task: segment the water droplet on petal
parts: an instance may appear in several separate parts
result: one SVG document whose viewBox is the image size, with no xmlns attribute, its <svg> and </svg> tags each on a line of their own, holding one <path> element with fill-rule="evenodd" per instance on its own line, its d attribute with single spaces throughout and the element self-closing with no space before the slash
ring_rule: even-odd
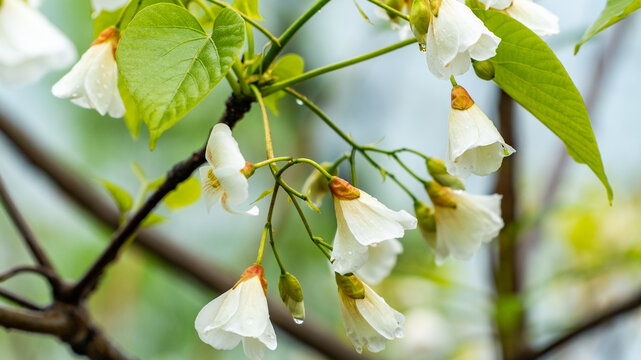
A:
<svg viewBox="0 0 641 360">
<path fill-rule="evenodd" d="M 299 325 L 302 324 L 303 324 L 304 320 L 302 319 L 293 318 L 294 322 Z"/>
<path fill-rule="evenodd" d="M 304 105 L 303 104 L 303 101 L 299 99 L 296 99 L 296 104 L 300 106 Z"/>
<path fill-rule="evenodd" d="M 396 338 L 400 338 L 404 337 L 405 333 L 403 328 L 399 327 L 395 329 L 394 334 Z"/>
</svg>

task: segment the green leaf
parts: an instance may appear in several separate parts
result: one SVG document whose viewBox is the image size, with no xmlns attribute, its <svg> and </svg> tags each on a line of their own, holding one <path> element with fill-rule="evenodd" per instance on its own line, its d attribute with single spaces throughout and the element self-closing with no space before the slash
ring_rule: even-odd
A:
<svg viewBox="0 0 641 360">
<path fill-rule="evenodd" d="M 302 74 L 304 70 L 304 60 L 299 55 L 293 54 L 287 54 L 279 59 L 274 66 L 270 74 L 275 82 L 282 81 Z M 278 91 L 264 98 L 265 105 L 276 115 L 279 115 L 278 102 L 287 94 L 283 91 Z"/>
<path fill-rule="evenodd" d="M 133 202 L 132 198 L 125 190 L 114 184 L 105 180 L 99 180 L 102 185 L 109 193 L 115 201 L 121 213 L 121 214 L 126 212 L 132 208 Z"/>
<path fill-rule="evenodd" d="M 585 105 L 579 92 L 561 63 L 543 40 L 519 22 L 504 14 L 492 11 L 474 10 L 476 14 L 494 34 L 501 38 L 496 57 L 490 59 L 495 69 L 495 76 L 493 80 L 511 97 L 531 113 L 563 141 L 569 153 L 576 162 L 588 165 L 605 187 L 610 201 L 613 195 L 605 173 L 600 154 Z"/>
<path fill-rule="evenodd" d="M 356 0 L 353 0 L 353 2 L 360 14 L 366 22 L 372 25 L 374 25 L 373 24 L 369 18 L 365 13 L 357 2 Z"/>
<path fill-rule="evenodd" d="M 162 216 L 155 213 L 151 213 L 141 222 L 140 227 L 143 228 L 149 227 L 162 223 L 166 221 L 166 218 Z"/>
<path fill-rule="evenodd" d="M 130 1 L 129 4 L 119 9 L 111 11 L 102 10 L 94 20 L 93 25 L 93 32 L 94 38 L 97 38 L 100 33 L 107 28 L 115 25 L 122 11 L 126 11 L 124 12 L 120 26 L 120 30 L 124 31 L 129 23 L 136 14 L 135 12 L 139 11 L 148 6 L 160 3 L 170 3 L 180 5 L 181 3 L 177 0 L 141 0 L 139 7 L 136 6 L 137 0 L 135 1 Z"/>
<path fill-rule="evenodd" d="M 259 13 L 259 4 L 258 0 L 235 0 L 233 3 L 233 8 L 248 16 L 253 19 L 261 21 L 263 19 Z"/>
<path fill-rule="evenodd" d="M 180 184 L 164 198 L 164 202 L 170 209 L 175 210 L 192 204 L 197 201 L 200 196 L 201 192 L 201 186 L 199 181 L 195 177 L 191 177 Z"/>
<path fill-rule="evenodd" d="M 200 25 L 195 17 L 182 7 L 168 4 L 156 4 L 145 8 L 137 14 L 123 34 L 117 50 L 117 56 L 119 69 L 132 96 L 138 106 L 140 115 L 150 131 L 150 148 L 153 149 L 159 136 L 174 125 L 195 106 L 222 80 L 241 51 L 244 44 L 245 33 L 244 20 L 233 10 L 229 8 L 222 10 L 216 18 L 212 34 L 207 33 Z"/>
<path fill-rule="evenodd" d="M 272 188 L 266 190 L 254 201 L 249 205 L 252 205 L 261 200 L 267 196 L 273 193 L 274 189 Z"/>
<path fill-rule="evenodd" d="M 587 30 L 580 41 L 576 44 L 574 54 L 578 53 L 580 47 L 594 36 L 603 30 L 623 19 L 641 7 L 641 0 L 608 0 L 605 8 L 601 13 L 599 17 Z"/>
<path fill-rule="evenodd" d="M 137 139 L 139 133 L 140 125 L 142 122 L 142 118 L 140 115 L 138 107 L 124 81 L 123 76 L 118 76 L 118 87 L 119 93 L 125 107 L 126 112 L 123 117 L 125 123 L 133 139 Z"/>
<path fill-rule="evenodd" d="M 122 9 L 120 9 L 113 11 L 108 11 L 104 10 L 100 12 L 93 22 L 93 37 L 94 39 L 98 37 L 102 31 L 114 25 L 118 18 Z"/>
</svg>

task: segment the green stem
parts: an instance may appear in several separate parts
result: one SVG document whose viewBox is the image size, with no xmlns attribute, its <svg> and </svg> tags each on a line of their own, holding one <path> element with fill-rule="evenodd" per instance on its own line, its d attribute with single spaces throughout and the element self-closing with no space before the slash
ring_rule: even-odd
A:
<svg viewBox="0 0 641 360">
<path fill-rule="evenodd" d="M 412 170 L 395 154 L 391 156 L 396 160 L 396 161 L 404 170 L 418 181 L 422 183 L 422 184 L 426 184 L 427 180 L 422 178 L 418 175 Z"/>
<path fill-rule="evenodd" d="M 266 240 L 268 233 L 268 228 L 270 227 L 266 224 L 264 228 L 262 236 L 256 261 L 256 264 L 260 265 L 262 260 L 263 255 L 266 242 Z"/>
<path fill-rule="evenodd" d="M 238 81 L 234 77 L 231 72 L 229 72 L 224 76 L 227 81 L 234 94 L 239 95 L 241 95 L 242 92 L 239 85 Z"/>
<path fill-rule="evenodd" d="M 269 226 L 269 231 L 270 245 L 272 249 L 273 253 L 280 268 L 281 274 L 285 274 L 286 272 L 285 268 L 277 251 L 274 240 L 272 219 L 276 200 L 279 188 L 279 185 L 275 184 L 274 187 L 268 213 L 267 219 L 267 223 Z"/>
<path fill-rule="evenodd" d="M 321 244 L 319 239 L 314 237 L 312 230 L 296 198 L 295 198 L 290 194 L 288 194 L 298 213 L 312 242 L 316 245 L 327 258 L 329 260 L 331 260 L 331 256 L 325 247 Z"/>
<path fill-rule="evenodd" d="M 342 162 L 349 159 L 351 155 L 351 152 L 343 154 L 341 157 L 340 157 L 327 169 L 329 173 L 331 173 L 335 171 L 340 165 Z"/>
<path fill-rule="evenodd" d="M 268 38 L 272 41 L 273 44 L 279 44 L 279 39 L 274 36 L 270 32 L 247 15 L 239 11 L 234 9 L 243 19 L 266 36 Z M 207 0 L 216 5 L 225 8 L 232 8 L 230 4 L 217 0 Z"/>
<path fill-rule="evenodd" d="M 262 115 L 264 128 L 266 147 L 266 154 L 268 159 L 274 158 L 273 145 L 271 135 L 271 131 L 267 114 L 266 108 L 261 94 L 257 87 L 252 84 L 250 87 L 260 107 Z M 274 168 L 270 165 L 273 171 Z"/>
<path fill-rule="evenodd" d="M 355 158 L 356 153 L 357 149 L 353 148 L 350 155 L 349 160 L 350 164 L 351 178 L 352 185 L 357 188 L 357 176 Z"/>
<path fill-rule="evenodd" d="M 253 32 L 251 26 L 247 23 L 244 25 L 246 26 L 247 42 L 248 46 L 247 55 L 247 61 L 252 60 L 255 54 L 254 51 L 254 41 Z"/>
<path fill-rule="evenodd" d="M 276 42 L 273 42 L 271 47 L 263 59 L 259 70 L 261 73 L 269 67 L 284 47 L 301 27 L 323 7 L 331 0 L 319 0 L 295 21 L 281 36 Z"/>
<path fill-rule="evenodd" d="M 309 79 L 346 67 L 374 58 L 388 53 L 408 45 L 416 42 L 415 38 L 405 40 L 384 48 L 350 59 L 313 70 L 280 82 L 275 83 L 262 89 L 262 92 L 265 96 L 288 87 Z"/>
<path fill-rule="evenodd" d="M 211 18 L 212 22 L 212 27 L 215 20 L 215 16 L 208 5 L 202 0 L 193 0 L 191 1 L 195 1 L 198 6 Z"/>
<path fill-rule="evenodd" d="M 296 158 L 292 159 L 276 173 L 277 178 L 283 175 L 281 174 L 290 167 L 296 164 L 303 163 L 310 164 L 320 172 L 327 180 L 331 180 L 334 176 L 329 173 L 325 168 L 311 159 L 303 158 Z"/>
<path fill-rule="evenodd" d="M 248 86 L 242 66 L 238 60 L 237 58 L 232 65 L 232 70 L 236 76 L 240 85 L 240 88 L 243 94 L 248 94 L 252 93 Z"/>
<path fill-rule="evenodd" d="M 450 78 L 451 83 L 453 87 L 456 87 L 457 85 L 457 83 L 453 75 L 451 75 Z"/>
<path fill-rule="evenodd" d="M 314 113 L 336 133 L 348 143 L 352 148 L 357 150 L 369 163 L 382 173 L 390 178 L 403 190 L 408 194 L 412 200 L 417 201 L 417 197 L 401 182 L 397 179 L 395 175 L 385 170 L 373 159 L 369 156 L 364 147 L 356 143 L 335 124 L 329 118 L 325 113 L 306 97 L 303 95 L 290 88 L 286 88 L 285 91 L 299 100 Z"/>
<path fill-rule="evenodd" d="M 397 16 L 409 22 L 410 20 L 409 16 L 408 16 L 397 10 L 393 8 L 388 5 L 381 2 L 377 0 L 366 0 L 373 4 Z"/>
<path fill-rule="evenodd" d="M 269 165 L 276 162 L 285 161 L 290 161 L 293 159 L 290 157 L 278 157 L 276 158 L 269 159 L 253 164 L 253 166 L 256 170 L 257 169 L 264 166 Z"/>
</svg>

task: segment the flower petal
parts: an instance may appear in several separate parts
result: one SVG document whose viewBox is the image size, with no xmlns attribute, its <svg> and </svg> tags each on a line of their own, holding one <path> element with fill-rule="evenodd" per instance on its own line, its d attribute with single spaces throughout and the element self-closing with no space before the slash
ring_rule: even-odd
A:
<svg viewBox="0 0 641 360">
<path fill-rule="evenodd" d="M 224 192 L 221 186 L 215 187 L 211 184 L 211 180 L 209 177 L 209 172 L 213 170 L 210 166 L 203 166 L 199 168 L 199 172 L 203 191 L 203 195 L 206 205 L 208 211 L 210 211 L 212 207 L 220 201 L 224 193 Z"/>
<path fill-rule="evenodd" d="M 377 352 L 383 350 L 387 339 L 377 332 L 361 315 L 356 306 L 355 300 L 348 297 L 343 292 L 339 290 L 339 302 L 347 337 L 355 348 L 358 353 L 362 353 L 364 347 L 367 346 L 368 350 L 372 352 Z"/>
<path fill-rule="evenodd" d="M 245 337 L 241 340 L 243 340 L 243 349 L 245 354 L 249 359 L 254 360 L 260 360 L 263 358 L 266 351 L 266 346 L 262 342 L 257 339 L 249 337 Z"/>
<path fill-rule="evenodd" d="M 379 284 L 384 278 L 388 276 L 393 268 L 396 264 L 398 254 L 402 253 L 403 249 L 402 244 L 396 239 L 391 239 L 380 243 L 375 246 L 368 246 L 368 259 L 357 271 L 358 277 L 370 284 Z"/>
<path fill-rule="evenodd" d="M 390 307 L 383 298 L 376 293 L 368 286 L 364 283 L 365 293 L 365 298 L 356 300 L 356 307 L 365 320 L 380 334 L 387 339 L 391 340 L 397 338 L 401 338 L 405 335 L 402 326 L 405 320 L 404 316 L 399 312 Z"/>
<path fill-rule="evenodd" d="M 542 6 L 529 0 L 514 0 L 513 5 L 506 9 L 507 14 L 519 21 L 540 36 L 550 35 L 560 33 L 559 20 L 557 16 Z"/>
<path fill-rule="evenodd" d="M 334 198 L 335 208 L 337 220 L 337 231 L 333 242 L 332 259 L 332 267 L 333 271 L 343 274 L 356 271 L 359 268 L 367 261 L 368 255 L 368 247 L 359 243 L 349 229 L 343 216 L 341 207 L 337 202 L 342 201 Z"/>
<path fill-rule="evenodd" d="M 263 334 L 266 327 L 270 323 L 266 299 L 262 285 L 258 277 L 255 276 L 238 284 L 235 289 L 238 293 L 239 302 L 238 309 L 229 320 L 222 327 L 224 330 L 235 333 L 244 337 L 250 337 L 257 338 Z"/>
<path fill-rule="evenodd" d="M 244 174 L 241 173 L 238 169 L 227 167 L 218 168 L 214 167 L 213 172 L 214 176 L 218 179 L 225 193 L 227 194 L 228 200 L 235 204 L 239 204 L 247 200 L 248 196 L 248 181 Z"/>
<path fill-rule="evenodd" d="M 92 53 L 93 56 L 81 59 L 87 59 L 90 64 L 84 79 L 84 85 L 89 101 L 100 115 L 104 116 L 107 112 L 111 104 L 113 97 L 113 92 L 117 91 L 117 77 L 118 75 L 111 42 L 109 41 L 103 43 L 91 46 L 88 51 L 95 49 Z"/>
<path fill-rule="evenodd" d="M 206 305 L 198 314 L 195 321 L 195 327 L 201 340 L 204 342 L 217 349 L 226 350 L 234 348 L 240 342 L 241 337 L 235 334 L 211 327 L 217 317 L 221 309 L 221 306 L 231 290 L 216 298 Z M 226 316 L 222 313 L 221 319 Z"/>
<path fill-rule="evenodd" d="M 206 157 L 208 161 L 215 169 L 227 167 L 240 171 L 245 165 L 245 161 L 240 151 L 238 144 L 234 138 L 233 138 L 231 130 L 228 125 L 221 123 L 214 125 L 209 138 L 206 150 Z"/>
</svg>

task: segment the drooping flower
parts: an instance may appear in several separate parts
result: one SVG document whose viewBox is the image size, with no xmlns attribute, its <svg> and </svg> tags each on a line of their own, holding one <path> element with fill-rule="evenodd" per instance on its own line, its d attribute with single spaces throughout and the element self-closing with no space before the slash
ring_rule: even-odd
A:
<svg viewBox="0 0 641 360">
<path fill-rule="evenodd" d="M 450 76 L 464 74 L 469 69 L 471 62 L 470 58 L 481 61 L 494 57 L 500 39 L 484 26 L 482 21 L 464 4 L 456 0 L 442 0 L 439 8 L 431 8 L 432 18 L 428 31 L 426 44 L 428 69 L 438 78 L 447 80 Z"/>
<path fill-rule="evenodd" d="M 356 188 L 341 178 L 335 177 L 330 182 L 330 188 L 333 198 L 337 221 L 337 230 L 334 241 L 332 255 L 333 262 L 332 266 L 334 271 L 344 274 L 356 271 L 366 263 L 374 246 L 390 240 L 403 237 L 405 230 L 416 228 L 417 223 L 415 218 L 403 210 L 394 212 L 382 204 L 376 199 L 363 191 Z M 383 272 L 385 277 L 391 268 L 388 264 L 370 264 L 374 266 L 381 266 L 381 269 L 374 271 L 369 267 L 369 273 Z M 388 257 L 394 253 L 382 248 Z"/>
<path fill-rule="evenodd" d="M 480 109 L 470 97 L 466 90 L 460 86 L 454 86 L 451 95 L 451 110 L 448 123 L 448 145 L 446 161 L 447 171 L 454 176 L 467 177 L 472 173 L 482 176 L 488 175 L 497 170 L 501 165 L 504 157 L 511 155 L 515 150 L 506 143 L 492 122 Z"/>
<path fill-rule="evenodd" d="M 216 203 L 220 202 L 223 208 L 227 211 L 234 214 L 244 214 L 256 216 L 259 212 L 256 206 L 245 212 L 238 212 L 231 209 L 229 202 L 237 205 L 242 203 L 248 199 L 248 183 L 247 178 L 253 171 L 252 165 L 246 162 L 239 149 L 238 144 L 234 138 L 228 125 L 221 123 L 214 126 L 210 135 L 206 149 L 206 158 L 210 166 L 204 166 L 199 169 L 207 209 L 210 210 Z"/>
<path fill-rule="evenodd" d="M 279 281 L 279 292 L 282 300 L 288 310 L 292 315 L 294 321 L 298 324 L 302 324 L 305 318 L 305 312 L 302 289 L 298 280 L 292 274 L 288 273 L 281 274 Z"/>
<path fill-rule="evenodd" d="M 55 97 L 70 99 L 72 103 L 87 109 L 94 109 L 103 116 L 107 114 L 115 118 L 122 117 L 125 113 L 125 108 L 118 89 L 118 70 L 115 55 L 119 37 L 119 33 L 113 26 L 102 32 L 71 70 L 52 87 L 52 92 Z"/>
<path fill-rule="evenodd" d="M 545 36 L 560 33 L 559 20 L 557 16 L 542 6 L 530 0 L 480 0 L 485 3 L 487 8 L 492 8 L 503 11 L 513 18 L 529 28 L 539 36 Z"/>
<path fill-rule="evenodd" d="M 489 195 L 472 195 L 460 190 L 454 190 L 440 185 L 431 180 L 426 187 L 428 193 L 434 205 L 434 216 L 436 228 L 436 242 L 428 242 L 434 252 L 437 265 L 442 265 L 449 255 L 458 259 L 469 260 L 484 242 L 489 242 L 497 236 L 504 225 L 501 215 L 501 202 L 502 196 L 497 194 Z"/>
<path fill-rule="evenodd" d="M 103 10 L 109 11 L 113 11 L 118 9 L 126 5 L 129 0 L 91 0 L 92 7 L 96 15 L 100 13 Z"/>
<path fill-rule="evenodd" d="M 336 281 L 338 288 L 340 307 L 347 336 L 358 353 L 362 352 L 365 346 L 369 352 L 378 352 L 383 350 L 387 341 L 404 337 L 404 330 L 402 326 L 405 320 L 403 315 L 389 306 L 382 297 L 377 294 L 368 286 L 353 275 L 346 276 L 336 273 Z"/>
<path fill-rule="evenodd" d="M 235 348 L 242 339 L 245 355 L 252 360 L 259 360 L 263 358 L 266 349 L 274 350 L 278 346 L 274 330 L 269 317 L 268 308 L 265 294 L 267 285 L 264 276 L 264 271 L 261 265 L 255 264 L 245 270 L 240 279 L 232 288 L 207 304 L 199 313 L 195 321 L 195 327 L 201 340 L 217 349 L 228 350 Z"/>
<path fill-rule="evenodd" d="M 37 81 L 50 70 L 65 68 L 74 62 L 77 56 L 74 46 L 66 36 L 35 9 L 23 0 L 2 0 L 0 4 L 0 83 L 16 86 L 26 84 Z"/>
</svg>

